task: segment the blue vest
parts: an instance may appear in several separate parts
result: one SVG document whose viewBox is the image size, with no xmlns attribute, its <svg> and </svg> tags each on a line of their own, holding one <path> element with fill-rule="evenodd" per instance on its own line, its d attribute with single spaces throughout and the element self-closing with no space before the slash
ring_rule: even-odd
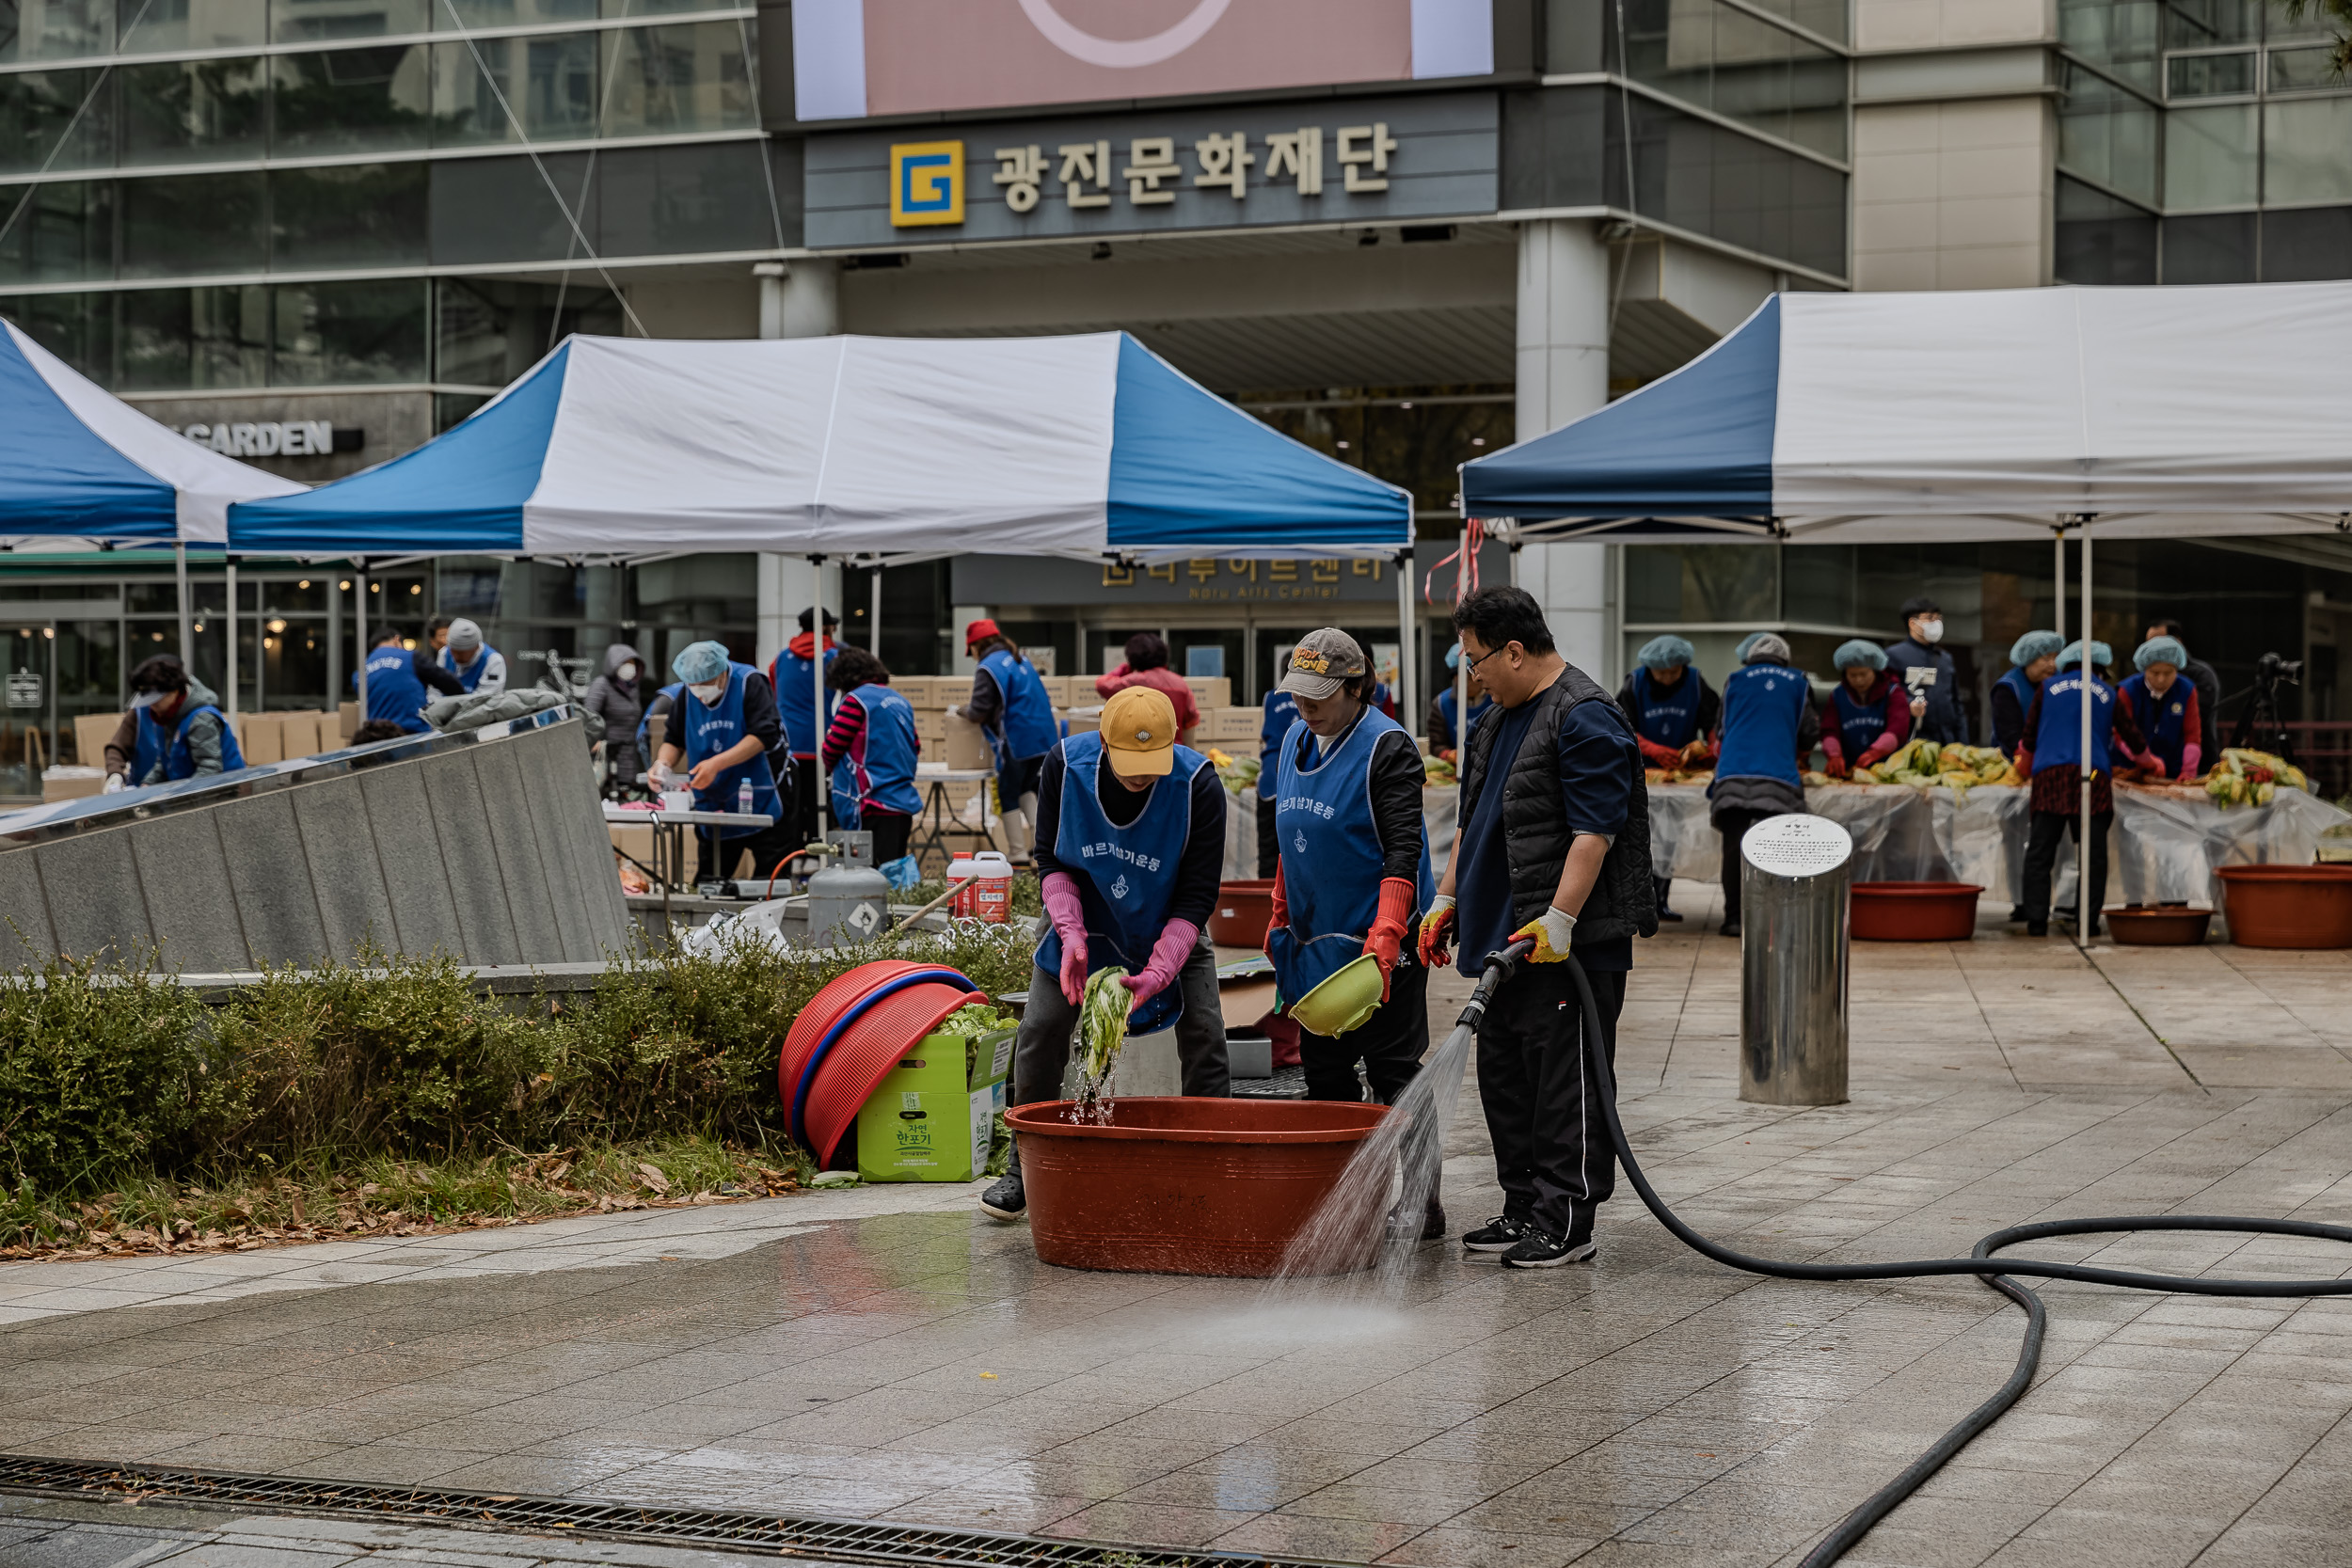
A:
<svg viewBox="0 0 2352 1568">
<path fill-rule="evenodd" d="M 429 700 L 427 689 L 415 673 L 412 653 L 396 642 L 389 642 L 373 649 L 365 661 L 367 699 L 366 720 L 390 721 L 409 734 L 430 733 L 432 726 L 420 716 Z M 356 690 L 359 681 L 356 672 L 353 680 Z"/>
<path fill-rule="evenodd" d="M 165 763 L 165 782 L 181 782 L 195 776 L 195 765 L 187 736 L 197 716 L 211 713 L 221 720 L 222 771 L 234 771 L 246 766 L 232 725 L 217 707 L 208 705 L 189 706 L 178 718 L 169 737 L 167 753 L 164 732 L 148 708 L 138 709 L 137 741 L 128 784 L 135 786 L 141 784 L 160 758 Z"/>
<path fill-rule="evenodd" d="M 1379 907 L 1383 857 L 1369 794 L 1369 770 L 1380 736 L 1403 728 L 1375 708 L 1368 708 L 1338 749 L 1305 768 L 1297 761 L 1302 743 L 1311 734 L 1301 721 L 1290 731 L 1279 749 L 1275 817 L 1290 925 L 1274 932 L 1268 950 L 1283 999 L 1295 1001 L 1359 956 Z M 1430 905 L 1434 892 L 1424 830 L 1416 881 L 1416 915 Z"/>
<path fill-rule="evenodd" d="M 1808 680 L 1801 672 L 1782 665 L 1760 663 L 1744 666 L 1726 679 L 1723 690 L 1722 751 L 1716 768 L 1715 784 L 1733 778 L 1758 777 L 1776 779 L 1801 789 L 1803 780 L 1796 754 L 1798 734 L 1810 698 Z"/>
<path fill-rule="evenodd" d="M 744 690 L 747 678 L 757 673 L 753 666 L 731 661 L 725 689 L 716 705 L 705 705 L 689 686 L 680 689 L 671 712 L 678 732 L 666 736 L 665 742 L 681 745 L 685 765 L 690 768 L 736 746 L 750 735 L 744 717 Z M 741 784 L 748 780 L 753 787 L 751 810 L 773 822 L 781 818 L 782 809 L 771 768 L 763 752 L 723 770 L 708 788 L 693 792 L 694 810 L 737 813 Z M 721 839 L 746 836 L 761 830 L 753 827 L 732 826 L 719 829 Z"/>
<path fill-rule="evenodd" d="M 2024 666 L 2013 666 L 1998 679 L 1996 685 L 2008 688 L 2017 699 L 2021 724 L 2026 714 L 2030 712 L 2037 687 L 2027 676 Z"/>
<path fill-rule="evenodd" d="M 1279 688 L 1268 691 L 1264 699 L 1261 736 L 1261 767 L 1256 787 L 1257 798 L 1263 801 L 1273 800 L 1279 750 L 1291 726 L 1299 719 L 1295 695 Z"/>
<path fill-rule="evenodd" d="M 814 757 L 818 752 L 821 728 L 828 727 L 838 703 L 838 694 L 826 688 L 823 723 L 817 721 L 817 705 L 812 689 L 816 679 L 813 660 L 799 657 L 787 647 L 771 661 L 768 673 L 778 705 L 788 751 L 797 757 Z M 825 646 L 821 653 L 828 670 L 839 654 L 838 646 Z"/>
<path fill-rule="evenodd" d="M 437 661 L 440 667 L 456 674 L 467 693 L 473 693 L 489 666 L 490 657 L 495 651 L 486 642 L 477 648 L 472 663 L 462 667 L 456 662 L 453 650 L 445 645 L 439 654 Z"/>
<path fill-rule="evenodd" d="M 2176 676 L 2173 684 L 2161 698 L 2148 689 L 2144 674 L 2136 673 L 2122 682 L 2121 690 L 2129 703 L 2147 747 L 2164 760 L 2169 777 L 2178 778 L 2188 736 L 2185 731 L 2185 701 L 2193 689 L 2183 676 Z"/>
<path fill-rule="evenodd" d="M 1678 750 L 1698 738 L 1699 677 L 1687 667 L 1679 682 L 1669 689 L 1652 683 L 1647 667 L 1635 670 L 1632 682 L 1639 717 L 1636 727 L 1641 737 L 1653 743 Z"/>
<path fill-rule="evenodd" d="M 1115 966 L 1140 974 L 1165 926 L 1190 826 L 1192 783 L 1207 757 L 1186 746 L 1175 746 L 1172 772 L 1156 782 L 1135 820 L 1123 828 L 1111 824 L 1100 802 L 1098 771 L 1104 752 L 1098 731 L 1073 736 L 1060 743 L 1066 765 L 1053 857 L 1074 873 L 1086 923 L 1089 974 Z M 1151 1034 L 1173 1025 L 1184 1010 L 1180 985 L 1173 982 L 1135 1008 L 1129 1022 L 1130 1035 Z M 1035 961 L 1050 976 L 1060 973 L 1060 936 L 1049 927 Z"/>
<path fill-rule="evenodd" d="M 1439 744 L 1450 747 L 1458 747 L 1457 727 L 1455 720 L 1456 699 L 1455 689 L 1449 685 L 1439 695 L 1438 701 L 1442 722 L 1442 738 Z M 1482 695 L 1470 710 L 1470 723 L 1474 727 L 1493 704 L 1490 696 Z"/>
<path fill-rule="evenodd" d="M 1041 757 L 1054 746 L 1058 735 L 1051 702 L 1032 663 L 1001 647 L 980 661 L 978 668 L 995 681 L 1003 699 L 1003 711 L 991 738 L 1001 768 L 1011 763 Z"/>
<path fill-rule="evenodd" d="M 1841 680 L 1832 696 L 1831 715 L 1836 724 L 1846 762 L 1851 765 L 1882 737 L 1887 727 L 1889 703 L 1902 696 L 1905 689 L 1893 683 L 1876 703 L 1864 703 L 1855 699 L 1850 688 Z"/>
<path fill-rule="evenodd" d="M 850 758 L 855 800 L 882 810 L 914 816 L 921 813 L 922 802 L 914 784 L 920 742 L 912 708 L 904 697 L 886 686 L 868 684 L 852 692 L 866 714 L 863 753 Z"/>
<path fill-rule="evenodd" d="M 2042 721 L 2032 747 L 2033 770 L 2037 775 L 2045 768 L 2080 764 L 2082 673 L 2078 666 L 2053 675 L 2042 688 Z M 2090 773 L 2105 773 L 2109 768 L 2109 747 L 2115 699 L 2114 689 L 2093 676 L 2092 689 Z"/>
<path fill-rule="evenodd" d="M 680 694 L 684 689 L 684 683 L 679 682 L 661 687 L 658 696 L 668 698 L 672 705 L 667 711 L 665 726 L 665 744 L 680 745 L 680 737 L 675 732 L 678 720 Z M 640 754 L 649 767 L 653 759 L 649 753 L 650 740 L 650 721 L 653 714 L 653 704 L 648 704 L 640 722 L 636 738 Z"/>
<path fill-rule="evenodd" d="M 827 812 L 833 826 L 845 831 L 857 831 L 861 823 L 856 780 L 851 761 L 846 754 L 834 766 L 828 776 Z"/>
</svg>

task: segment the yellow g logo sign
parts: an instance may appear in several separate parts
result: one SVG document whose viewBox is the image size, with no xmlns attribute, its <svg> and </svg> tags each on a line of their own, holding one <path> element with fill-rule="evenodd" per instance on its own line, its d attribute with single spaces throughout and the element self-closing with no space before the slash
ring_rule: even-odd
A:
<svg viewBox="0 0 2352 1568">
<path fill-rule="evenodd" d="M 891 223 L 893 227 L 959 225 L 964 221 L 963 145 L 960 140 L 894 145 L 891 150 Z"/>
</svg>

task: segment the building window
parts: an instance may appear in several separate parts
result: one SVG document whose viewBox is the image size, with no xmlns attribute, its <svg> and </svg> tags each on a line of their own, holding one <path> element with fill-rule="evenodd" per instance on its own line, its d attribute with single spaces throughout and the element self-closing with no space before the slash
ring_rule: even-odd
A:
<svg viewBox="0 0 2352 1568">
<path fill-rule="evenodd" d="M 429 49 L 422 45 L 384 45 L 363 48 L 278 55 L 273 59 L 274 148 L 284 155 L 416 150 L 430 144 Z"/>
<path fill-rule="evenodd" d="M 421 162 L 276 169 L 270 174 L 274 266 L 285 270 L 389 266 L 421 263 L 427 258 L 428 165 Z"/>
<path fill-rule="evenodd" d="M 2170 111 L 2166 119 L 2165 175 L 2165 207 L 2175 212 L 2254 205 L 2260 195 L 2260 126 L 2257 104 L 2245 103 Z"/>
<path fill-rule="evenodd" d="M 1771 135 L 1841 159 L 1847 151 L 1847 69 L 1843 56 L 1721 0 L 1626 0 L 1624 63 L 1634 81 Z M 1617 57 L 1612 41 L 1601 69 L 1613 69 Z M 1614 27 L 1613 8 L 1607 27 Z"/>
<path fill-rule="evenodd" d="M 2152 284 L 2157 281 L 2158 219 L 2154 214 L 2063 176 L 2058 180 L 2054 271 L 2058 281 L 2081 284 Z"/>
<path fill-rule="evenodd" d="M 276 286 L 271 381 L 281 386 L 414 383 L 427 381 L 427 283 L 421 279 Z"/>
<path fill-rule="evenodd" d="M 112 115 L 97 111 L 77 114 L 99 76 L 95 70 L 24 71 L 0 75 L 0 173 L 28 173 L 107 166 L 113 165 Z"/>
<path fill-rule="evenodd" d="M 195 162 L 214 163 L 261 159 L 267 151 L 268 110 L 266 61 L 258 56 L 121 66 L 116 71 L 120 92 L 120 147 L 123 163 L 132 166 Z"/>
<path fill-rule="evenodd" d="M 6 14 L 12 24 L 0 29 L 0 65 L 21 60 L 54 59 L 93 56 L 108 53 L 113 41 L 114 0 L 11 0 Z"/>
<path fill-rule="evenodd" d="M 250 47 L 267 40 L 267 0 L 118 0 L 125 27 L 117 50 L 124 54 L 150 54 Z"/>
<path fill-rule="evenodd" d="M 2145 100 L 2071 60 L 2065 67 L 2059 107 L 2058 168 L 2136 202 L 2153 206 L 2157 200 L 2157 151 L 2159 111 Z"/>
</svg>

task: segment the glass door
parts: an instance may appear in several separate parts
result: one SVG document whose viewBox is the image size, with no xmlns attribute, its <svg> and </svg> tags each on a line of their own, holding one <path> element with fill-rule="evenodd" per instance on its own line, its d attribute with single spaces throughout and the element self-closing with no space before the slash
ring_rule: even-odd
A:
<svg viewBox="0 0 2352 1568">
<path fill-rule="evenodd" d="M 56 713 L 54 681 L 54 627 L 48 624 L 0 621 L 0 799 L 39 800 L 43 768 L 56 761 Z"/>
</svg>

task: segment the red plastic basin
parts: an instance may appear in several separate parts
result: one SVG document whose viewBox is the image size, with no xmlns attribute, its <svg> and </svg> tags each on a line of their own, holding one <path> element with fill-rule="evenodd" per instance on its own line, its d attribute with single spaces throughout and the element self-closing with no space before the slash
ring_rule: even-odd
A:
<svg viewBox="0 0 2352 1568">
<path fill-rule="evenodd" d="M 1352 1155 L 1389 1110 L 1374 1103 L 1144 1096 L 1115 1100 L 1109 1126 L 1073 1123 L 1070 1101 L 1040 1102 L 1008 1112 L 1008 1121 L 1018 1136 L 1033 1242 L 1040 1259 L 1060 1266 L 1109 1271 L 1259 1277 L 1275 1275 L 1291 1242 L 1327 1196 Z M 1374 1226 L 1349 1268 L 1368 1265 L 1382 1237 Z"/>
<path fill-rule="evenodd" d="M 1951 882 L 1882 881 L 1856 883 L 1851 888 L 1851 937 L 1858 941 L 1945 942 L 1972 940 L 1974 934 L 1977 899 L 1983 891 L 1981 885 Z"/>
<path fill-rule="evenodd" d="M 2217 874 L 2224 882 L 2229 938 L 2233 943 L 2249 947 L 2296 949 L 2338 949 L 2352 947 L 2352 865 L 2244 865 L 2219 867 Z"/>
<path fill-rule="evenodd" d="M 1258 948 L 1263 942 L 1271 919 L 1273 879 L 1226 880 L 1222 885 L 1207 927 L 1214 943 L 1236 947 Z"/>
</svg>

